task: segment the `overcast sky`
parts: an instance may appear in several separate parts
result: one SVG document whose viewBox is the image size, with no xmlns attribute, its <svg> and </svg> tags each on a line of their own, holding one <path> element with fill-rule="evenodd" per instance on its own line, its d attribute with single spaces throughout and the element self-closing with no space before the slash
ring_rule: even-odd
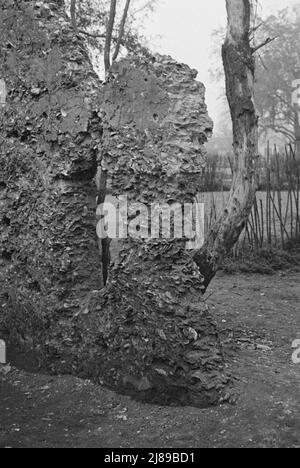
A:
<svg viewBox="0 0 300 468">
<path fill-rule="evenodd" d="M 215 120 L 221 107 L 219 96 L 220 92 L 219 86 L 211 80 L 209 70 L 213 63 L 211 34 L 216 29 L 222 26 L 226 26 L 226 17 L 225 0 L 159 0 L 155 11 L 153 15 L 146 24 L 145 35 L 149 38 L 152 45 L 158 51 L 162 53 L 171 55 L 176 59 L 186 63 L 199 71 L 198 79 L 205 84 L 207 91 L 207 95 L 206 99 L 211 117 Z M 259 13 L 265 16 L 271 13 L 274 13 L 280 9 L 300 3 L 300 0 L 260 0 L 260 9 Z"/>
</svg>

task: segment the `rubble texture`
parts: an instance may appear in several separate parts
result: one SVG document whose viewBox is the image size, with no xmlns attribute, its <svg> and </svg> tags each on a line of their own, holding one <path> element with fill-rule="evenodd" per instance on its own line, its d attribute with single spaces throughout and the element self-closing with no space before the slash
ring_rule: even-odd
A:
<svg viewBox="0 0 300 468">
<path fill-rule="evenodd" d="M 96 190 L 93 179 L 99 167 L 107 174 L 109 195 L 127 195 L 129 202 L 191 202 L 199 189 L 199 175 L 205 163 L 203 145 L 212 129 L 204 101 L 204 86 L 195 80 L 196 72 L 168 57 L 128 58 L 115 65 L 108 83 L 101 85 L 92 70 L 81 38 L 76 36 L 56 4 L 38 5 L 30 13 L 34 23 L 45 35 L 45 44 L 33 48 L 32 41 L 20 41 L 17 67 L 9 65 L 11 53 L 1 54 L 3 76 L 8 90 L 7 103 L 1 114 L 0 194 L 1 222 L 0 256 L 5 277 L 1 288 L 11 304 L 8 321 L 17 339 L 39 348 L 42 356 L 55 372 L 69 372 L 101 382 L 117 390 L 151 402 L 187 404 L 205 406 L 225 400 L 229 382 L 215 325 L 206 305 L 201 299 L 203 279 L 186 248 L 186 239 L 152 240 L 125 239 L 114 243 L 116 254 L 110 268 L 107 285 L 103 289 L 102 270 L 95 232 Z"/>
<path fill-rule="evenodd" d="M 67 19 L 63 17 L 56 5 L 46 6 L 42 3 L 2 2 L 2 16 L 10 18 L 6 41 L 2 38 L 1 73 L 8 91 L 6 106 L 2 108 L 0 118 L 1 151 L 0 156 L 0 221 L 1 225 L 0 256 L 1 262 L 6 271 L 4 289 L 14 303 L 15 329 L 18 338 L 28 342 L 39 343 L 50 323 L 68 320 L 80 307 L 87 290 L 101 287 L 101 271 L 95 232 L 95 204 L 96 190 L 92 183 L 97 167 L 97 155 L 101 132 L 101 124 L 95 101 L 99 85 L 90 65 L 81 41 L 75 37 Z M 14 50 L 9 46 L 13 40 Z"/>
</svg>

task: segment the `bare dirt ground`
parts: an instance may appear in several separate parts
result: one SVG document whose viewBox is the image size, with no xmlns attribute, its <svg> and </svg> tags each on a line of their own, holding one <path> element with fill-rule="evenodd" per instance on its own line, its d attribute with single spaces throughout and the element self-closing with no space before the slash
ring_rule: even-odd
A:
<svg viewBox="0 0 300 468">
<path fill-rule="evenodd" d="M 113 447 L 136 448 L 259 447 L 300 447 L 300 366 L 292 363 L 292 342 L 300 337 L 300 272 L 284 272 L 268 276 L 243 274 L 233 276 L 222 274 L 214 281 L 208 294 L 208 301 L 214 309 L 219 324 L 227 358 L 236 377 L 235 385 L 239 396 L 236 404 L 203 410 L 192 408 L 160 407 L 141 404 L 85 381 L 68 376 L 54 377 L 33 373 L 35 367 L 30 356 L 20 356 L 16 349 L 11 352 L 12 370 L 5 376 L 0 374 L 0 447 Z"/>
</svg>

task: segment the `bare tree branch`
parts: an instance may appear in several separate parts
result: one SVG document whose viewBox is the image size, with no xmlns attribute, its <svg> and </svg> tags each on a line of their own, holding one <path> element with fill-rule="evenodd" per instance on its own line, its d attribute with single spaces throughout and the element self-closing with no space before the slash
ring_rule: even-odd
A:
<svg viewBox="0 0 300 468">
<path fill-rule="evenodd" d="M 91 33 L 85 30 L 81 29 L 79 29 L 78 32 L 89 37 L 93 39 L 106 39 L 106 34 L 100 33 Z M 113 38 L 112 38 L 112 40 L 117 40 Z"/>
<path fill-rule="evenodd" d="M 262 22 L 260 23 L 256 26 L 251 29 L 251 34 L 253 34 L 265 24 L 265 22 Z"/>
<path fill-rule="evenodd" d="M 289 109 L 292 111 L 294 111 L 294 107 L 291 102 L 292 101 L 288 99 L 284 99 L 284 97 L 283 97 L 277 92 L 275 95 L 276 99 L 277 99 Z M 294 122 L 294 119 L 293 120 Z"/>
<path fill-rule="evenodd" d="M 151 8 L 154 2 L 153 0 L 150 0 L 145 3 L 145 4 L 134 11 L 132 12 L 131 17 L 134 18 L 135 18 L 136 15 L 141 12 L 149 8 Z"/>
<path fill-rule="evenodd" d="M 253 54 L 259 50 L 272 42 L 278 38 L 280 36 L 277 36 L 273 38 L 268 37 L 263 43 L 256 47 L 252 48 L 252 54 Z"/>
<path fill-rule="evenodd" d="M 266 124 L 268 125 L 264 125 L 264 131 L 268 130 L 268 129 L 273 131 L 278 134 L 281 134 L 285 136 L 294 142 L 295 140 L 295 135 L 288 129 L 283 126 L 274 125 Z"/>
</svg>

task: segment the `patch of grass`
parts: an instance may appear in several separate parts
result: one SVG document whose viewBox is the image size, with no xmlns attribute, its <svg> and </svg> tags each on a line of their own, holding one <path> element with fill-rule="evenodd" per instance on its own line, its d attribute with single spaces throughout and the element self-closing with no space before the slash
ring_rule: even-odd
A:
<svg viewBox="0 0 300 468">
<path fill-rule="evenodd" d="M 254 252 L 250 250 L 243 253 L 237 258 L 230 257 L 226 259 L 222 268 L 223 272 L 230 274 L 241 273 L 257 273 L 270 275 L 277 271 L 291 270 L 300 271 L 300 243 L 296 244 L 295 243 L 287 246 L 286 250 L 268 248 L 264 248 Z"/>
</svg>

